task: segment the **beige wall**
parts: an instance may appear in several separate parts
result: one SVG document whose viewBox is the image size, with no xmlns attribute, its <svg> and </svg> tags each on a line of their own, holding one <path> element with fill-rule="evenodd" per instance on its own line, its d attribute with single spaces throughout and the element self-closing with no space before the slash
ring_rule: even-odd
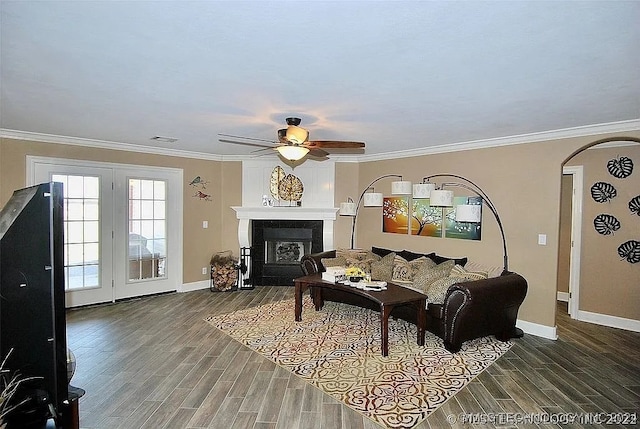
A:
<svg viewBox="0 0 640 429">
<path fill-rule="evenodd" d="M 211 256 L 214 252 L 230 248 L 237 249 L 237 239 L 231 240 L 227 228 L 237 231 L 237 222 L 235 227 L 227 225 L 223 228 L 223 222 L 234 222 L 228 216 L 230 201 L 237 203 L 239 191 L 236 182 L 242 182 L 237 172 L 239 163 L 228 163 L 121 151 L 25 141 L 2 138 L 0 142 L 0 206 L 4 206 L 13 191 L 26 186 L 26 156 L 30 155 L 82 160 L 178 168 L 183 169 L 184 187 L 184 211 L 183 215 L 184 229 L 184 240 L 183 283 L 189 283 L 208 279 L 208 275 L 202 275 L 202 267 L 208 267 Z M 206 192 L 211 195 L 211 203 L 194 197 L 194 188 L 188 184 L 197 175 L 208 181 Z M 202 220 L 208 220 L 209 229 L 202 229 Z M 225 186 L 229 187 L 230 192 L 226 192 Z M 227 174 L 223 181 L 223 172 Z"/>
<path fill-rule="evenodd" d="M 382 174 L 403 174 L 406 181 L 419 182 L 425 176 L 440 173 L 453 173 L 469 178 L 484 189 L 497 207 L 505 229 L 509 258 L 509 268 L 523 275 L 529 283 L 529 291 L 519 313 L 519 319 L 551 327 L 555 325 L 555 314 L 560 191 L 563 162 L 578 149 L 607 135 L 544 142 L 465 151 L 393 160 L 360 163 L 359 183 L 363 186 Z M 484 212 L 482 241 L 458 240 L 382 233 L 380 209 L 362 209 L 358 219 L 358 247 L 378 246 L 419 251 L 432 251 L 451 256 L 467 256 L 483 264 L 495 266 L 502 263 L 501 241 L 498 228 L 488 211 Z M 547 234 L 547 246 L 538 245 L 538 234 Z M 389 182 L 381 182 L 379 186 L 389 195 Z M 631 133 L 636 138 L 640 133 Z"/>
<path fill-rule="evenodd" d="M 640 143 L 629 146 L 586 150 L 572 158 L 567 164 L 572 166 L 583 165 L 583 201 L 582 232 L 579 296 L 579 310 L 636 320 L 640 319 L 640 263 L 631 264 L 618 255 L 617 247 L 628 240 L 640 240 L 640 217 L 629 210 L 628 205 L 629 201 L 640 194 Z M 634 172 L 623 180 L 610 175 L 607 169 L 607 162 L 620 156 L 626 156 L 634 161 Z M 593 220 L 599 214 L 615 215 L 622 227 L 612 235 L 601 235 L 595 230 Z M 593 184 L 600 181 L 612 184 L 617 192 L 617 196 L 607 203 L 598 203 L 591 196 L 590 188 Z"/>
</svg>

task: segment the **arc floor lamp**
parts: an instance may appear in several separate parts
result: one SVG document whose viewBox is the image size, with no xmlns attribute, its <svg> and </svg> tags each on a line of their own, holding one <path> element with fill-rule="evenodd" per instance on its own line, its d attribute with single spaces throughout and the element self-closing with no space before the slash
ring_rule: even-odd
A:
<svg viewBox="0 0 640 429">
<path fill-rule="evenodd" d="M 494 204 L 484 190 L 478 185 L 469 179 L 459 175 L 453 174 L 435 174 L 423 178 L 421 185 L 430 185 L 430 196 L 431 204 L 437 206 L 453 206 L 453 191 L 443 189 L 446 187 L 459 187 L 472 192 L 477 196 L 481 197 L 484 203 L 492 213 L 498 225 L 501 235 L 503 251 L 503 269 L 508 272 L 508 257 L 505 233 L 501 219 Z M 462 222 L 480 222 L 480 215 L 479 206 L 467 205 L 458 205 L 456 208 L 456 220 Z M 429 181 L 436 178 L 450 179 L 456 179 L 461 182 L 449 181 L 443 181 L 439 186 Z"/>
<path fill-rule="evenodd" d="M 393 177 L 401 179 L 391 183 L 391 193 L 395 195 L 403 195 L 412 193 L 412 182 L 402 180 L 402 176 L 395 174 L 387 174 L 374 179 L 361 193 L 356 204 L 349 196 L 348 201 L 340 204 L 339 214 L 343 216 L 352 216 L 351 241 L 351 249 L 354 249 L 355 243 L 355 227 L 360 205 L 364 200 L 364 207 L 381 207 L 383 204 L 383 194 L 375 191 L 372 185 L 383 179 Z"/>
<path fill-rule="evenodd" d="M 492 213 L 498 225 L 501 234 L 503 253 L 503 269 L 508 272 L 508 257 L 505 233 L 501 219 L 493 202 L 481 187 L 469 179 L 459 175 L 445 173 L 431 175 L 423 178 L 422 183 L 414 184 L 403 180 L 401 175 L 389 174 L 381 176 L 372 181 L 362 192 L 356 203 L 350 197 L 347 202 L 341 203 L 339 212 L 340 216 L 352 216 L 351 241 L 351 249 L 355 247 L 355 228 L 360 205 L 364 201 L 364 207 L 381 207 L 383 203 L 383 194 L 374 191 L 373 185 L 383 179 L 393 177 L 401 179 L 391 183 L 392 195 L 411 195 L 415 198 L 429 198 L 431 206 L 454 207 L 453 199 L 454 195 L 453 191 L 444 188 L 449 187 L 459 187 L 467 190 L 479 197 Z M 481 222 L 481 212 L 480 205 L 464 204 L 456 206 L 456 221 L 463 222 L 477 223 Z M 434 179 L 444 179 L 439 185 L 430 181 Z"/>
</svg>

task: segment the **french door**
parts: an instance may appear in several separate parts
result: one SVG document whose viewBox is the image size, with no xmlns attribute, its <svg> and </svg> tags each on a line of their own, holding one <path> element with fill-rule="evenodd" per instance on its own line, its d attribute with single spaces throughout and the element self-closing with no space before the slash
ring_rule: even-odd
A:
<svg viewBox="0 0 640 429">
<path fill-rule="evenodd" d="M 96 163 L 34 157 L 28 157 L 28 180 L 33 184 L 51 181 L 62 182 L 64 194 L 64 253 L 66 305 L 72 307 L 113 301 L 125 298 L 178 290 L 182 274 L 182 213 L 182 170 L 115 164 Z"/>
</svg>

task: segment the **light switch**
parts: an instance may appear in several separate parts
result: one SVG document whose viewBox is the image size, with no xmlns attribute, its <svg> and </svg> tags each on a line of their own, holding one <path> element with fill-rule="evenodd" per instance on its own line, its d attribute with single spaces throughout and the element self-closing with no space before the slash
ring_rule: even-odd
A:
<svg viewBox="0 0 640 429">
<path fill-rule="evenodd" d="M 539 234 L 538 237 L 538 244 L 541 245 L 546 245 L 547 238 L 546 234 Z"/>
<path fill-rule="evenodd" d="M 207 229 L 208 227 L 208 220 L 207 222 L 206 220 L 202 222 L 202 225 L 203 229 Z"/>
</svg>

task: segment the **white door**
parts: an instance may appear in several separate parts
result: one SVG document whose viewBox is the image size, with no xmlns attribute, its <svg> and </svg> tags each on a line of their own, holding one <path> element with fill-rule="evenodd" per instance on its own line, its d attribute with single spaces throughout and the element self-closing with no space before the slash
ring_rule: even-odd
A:
<svg viewBox="0 0 640 429">
<path fill-rule="evenodd" d="M 150 169 L 141 167 L 136 169 L 120 168 L 116 174 L 116 193 L 120 202 L 116 207 L 115 248 L 121 250 L 116 257 L 115 284 L 115 299 L 167 292 L 177 290 L 182 274 L 180 268 L 182 256 L 178 250 L 182 248 L 181 223 L 175 222 L 179 216 L 179 208 L 182 207 L 181 176 L 176 178 L 176 170 Z"/>
<path fill-rule="evenodd" d="M 35 157 L 28 157 L 28 183 L 33 184 L 52 181 L 62 182 L 64 193 L 64 230 L 66 306 L 71 307 L 114 301 L 118 299 L 177 290 L 182 276 L 182 214 L 182 170 L 100 163 L 83 162 Z"/>
<path fill-rule="evenodd" d="M 38 163 L 35 167 L 34 184 L 54 181 L 63 183 L 64 208 L 64 261 L 66 300 L 66 307 L 72 307 L 113 301 L 113 246 L 112 234 L 113 226 L 113 194 L 112 190 L 113 174 L 112 169 L 98 168 L 87 169 L 75 166 L 67 166 L 63 168 L 46 163 Z"/>
</svg>

